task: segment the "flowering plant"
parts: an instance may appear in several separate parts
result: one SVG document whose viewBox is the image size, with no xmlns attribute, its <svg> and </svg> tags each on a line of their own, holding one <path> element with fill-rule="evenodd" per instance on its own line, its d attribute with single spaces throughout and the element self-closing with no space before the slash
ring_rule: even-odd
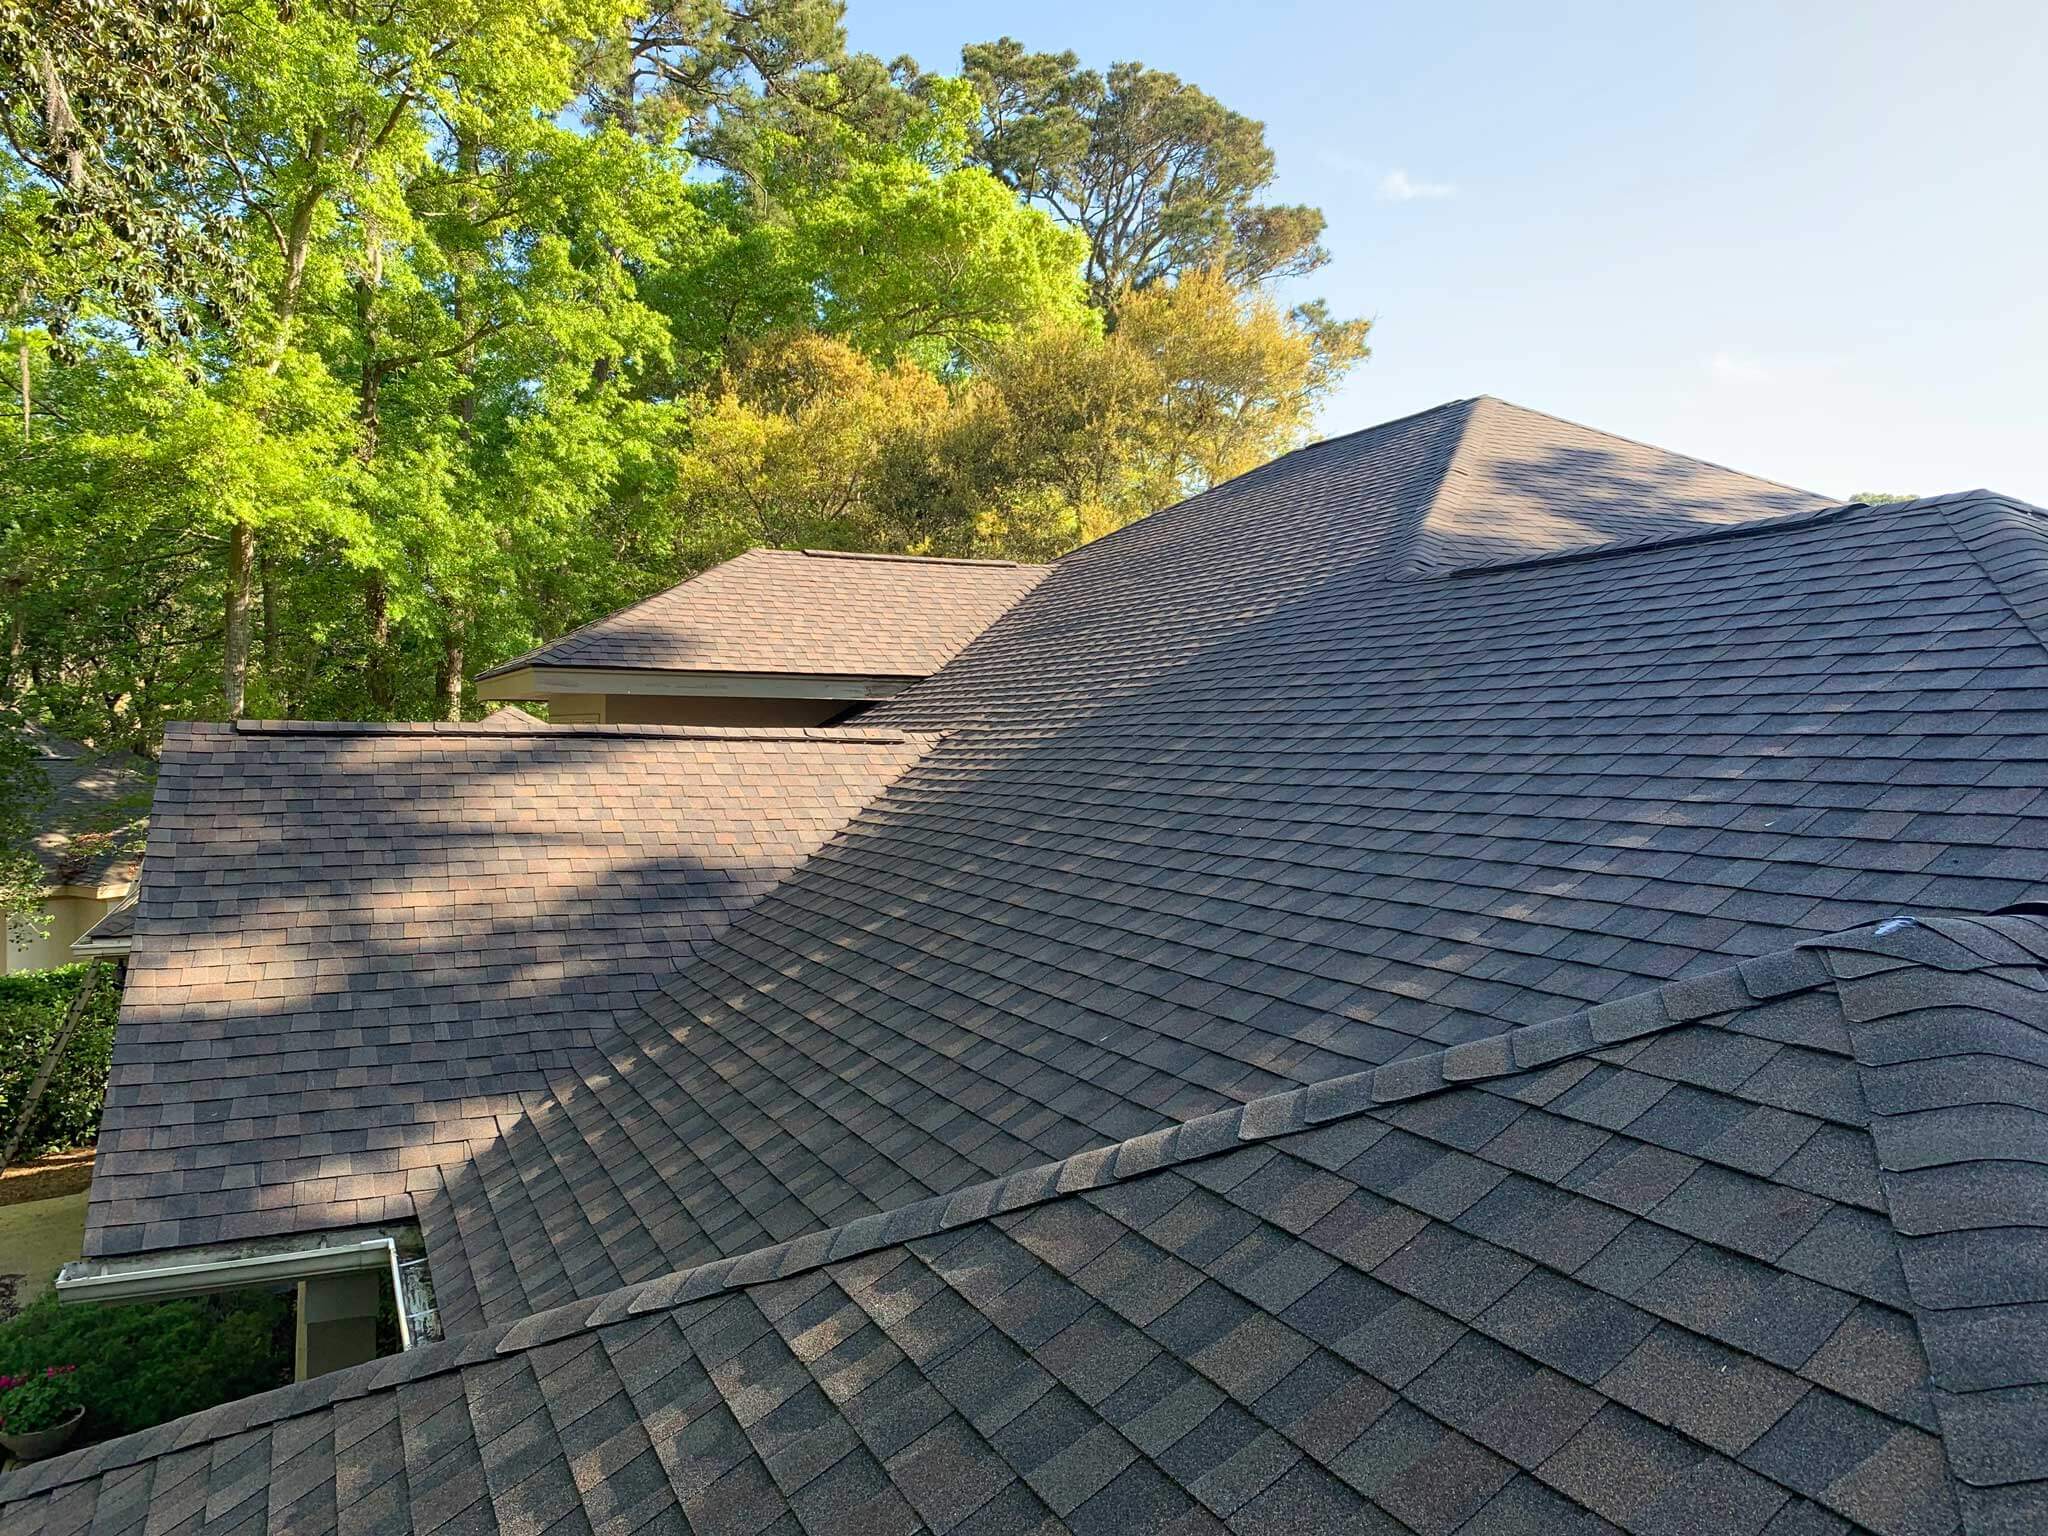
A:
<svg viewBox="0 0 2048 1536">
<path fill-rule="evenodd" d="M 41 1372 L 18 1377 L 0 1376 L 0 1433 L 23 1434 L 52 1428 L 67 1422 L 82 1406 L 74 1379 L 75 1365 L 48 1366 Z"/>
</svg>

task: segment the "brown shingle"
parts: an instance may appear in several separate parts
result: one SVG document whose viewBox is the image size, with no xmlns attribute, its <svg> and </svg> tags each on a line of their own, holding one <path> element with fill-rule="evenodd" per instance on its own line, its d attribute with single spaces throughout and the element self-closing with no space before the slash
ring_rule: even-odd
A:
<svg viewBox="0 0 2048 1536">
<path fill-rule="evenodd" d="M 479 681 L 525 667 L 922 677 L 934 673 L 1041 580 L 1050 567 L 991 562 L 757 548 L 479 675 Z"/>
<path fill-rule="evenodd" d="M 420 1146 L 460 1138 L 453 1125 L 522 1109 L 516 1100 L 686 959 L 686 955 L 831 836 L 930 740 L 900 733 L 546 727 L 503 714 L 477 726 L 174 725 L 167 736 L 98 1165 L 87 1247 L 95 1255 L 338 1223 L 407 1192 L 402 1170 Z M 214 1189 L 226 1164 L 255 1172 L 203 1210 L 172 1206 L 175 1173 L 211 1168 Z"/>
</svg>

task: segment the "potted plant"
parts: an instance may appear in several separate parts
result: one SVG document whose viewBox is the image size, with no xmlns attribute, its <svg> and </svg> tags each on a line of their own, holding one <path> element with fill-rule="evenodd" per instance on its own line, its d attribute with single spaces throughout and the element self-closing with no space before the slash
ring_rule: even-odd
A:
<svg viewBox="0 0 2048 1536">
<path fill-rule="evenodd" d="M 52 1456 L 64 1449 L 77 1429 L 86 1411 L 76 1389 L 74 1365 L 48 1366 L 42 1372 L 19 1377 L 0 1376 L 0 1442 L 17 1460 L 28 1462 Z"/>
</svg>

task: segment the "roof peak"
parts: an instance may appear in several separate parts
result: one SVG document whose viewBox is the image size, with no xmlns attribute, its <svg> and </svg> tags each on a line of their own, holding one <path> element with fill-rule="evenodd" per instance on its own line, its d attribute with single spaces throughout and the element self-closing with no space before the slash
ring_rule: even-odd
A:
<svg viewBox="0 0 2048 1536">
<path fill-rule="evenodd" d="M 1608 431 L 1494 395 L 1483 393 L 1471 398 L 1469 402 L 1474 408 L 1494 407 L 1587 434 L 1640 448 L 1653 453 L 1702 465 L 1760 485 L 1769 486 L 1801 496 L 1825 500 L 1818 493 L 1736 469 L 1718 462 L 1664 448 L 1660 445 Z"/>
<path fill-rule="evenodd" d="M 1836 505 L 1817 495 L 1708 461 L 1585 426 L 1488 395 L 1470 400 L 1434 485 L 1429 488 L 1396 579 L 1428 578 L 1489 566 L 1521 565 L 1595 549 L 1620 548 L 1700 535 L 1761 519 L 1822 512 Z"/>
</svg>

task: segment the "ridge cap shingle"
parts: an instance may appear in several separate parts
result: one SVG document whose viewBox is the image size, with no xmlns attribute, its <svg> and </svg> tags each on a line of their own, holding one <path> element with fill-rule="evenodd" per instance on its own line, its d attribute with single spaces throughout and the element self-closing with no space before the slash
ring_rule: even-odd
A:
<svg viewBox="0 0 2048 1536">
<path fill-rule="evenodd" d="M 1952 528 L 2023 624 L 2044 646 L 2048 646 L 2048 512 L 2016 498 L 1981 489 L 1928 500 L 1925 505 L 1941 507 Z"/>
</svg>

